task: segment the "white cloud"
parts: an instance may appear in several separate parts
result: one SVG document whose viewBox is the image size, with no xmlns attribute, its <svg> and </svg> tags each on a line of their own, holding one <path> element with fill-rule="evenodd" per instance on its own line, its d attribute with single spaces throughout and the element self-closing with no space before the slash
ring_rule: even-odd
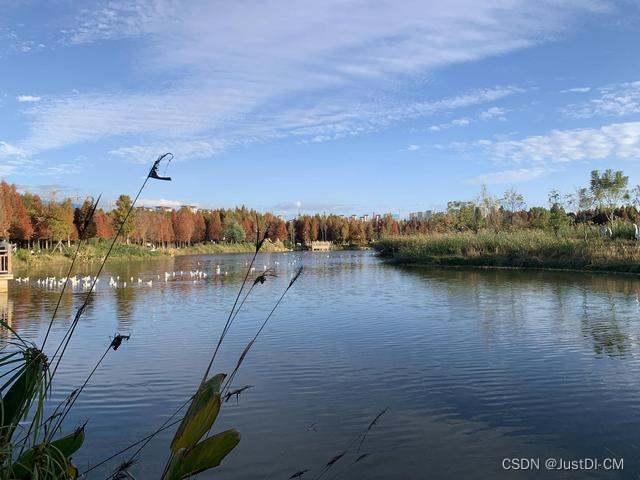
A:
<svg viewBox="0 0 640 480">
<path fill-rule="evenodd" d="M 515 93 L 515 88 L 489 89 L 447 99 L 421 101 L 379 94 L 391 87 L 442 66 L 478 60 L 536 45 L 570 28 L 582 14 L 607 11 L 603 2 L 592 0 L 504 0 L 481 2 L 474 0 L 448 0 L 385 2 L 364 5 L 360 0 L 286 1 L 213 2 L 198 0 L 182 3 L 160 0 L 108 0 L 95 7 L 84 6 L 77 11 L 75 22 L 65 27 L 60 45 L 70 45 L 136 37 L 135 63 L 141 74 L 163 79 L 146 92 L 105 92 L 44 99 L 27 112 L 31 133 L 18 145 L 31 153 L 109 137 L 140 136 L 114 152 L 122 154 L 140 153 L 146 145 L 204 142 L 212 145 L 192 149 L 192 156 L 214 154 L 220 142 L 223 146 L 295 135 L 309 141 L 323 141 L 374 131 L 399 121 L 486 102 Z M 168 77 L 172 88 L 160 87 Z"/>
<path fill-rule="evenodd" d="M 3 164 L 0 163 L 0 177 L 8 176 L 13 174 L 16 170 L 15 166 L 11 165 Z"/>
<path fill-rule="evenodd" d="M 541 177 L 548 173 L 547 170 L 541 167 L 537 167 L 535 168 L 524 168 L 494 172 L 483 174 L 469 180 L 468 183 L 477 184 L 479 185 L 508 184 L 520 183 L 530 181 Z"/>
<path fill-rule="evenodd" d="M 198 206 L 198 204 L 193 203 L 189 203 L 181 201 L 161 198 L 162 199 L 141 199 L 137 202 L 140 206 L 151 207 L 160 206 L 162 207 L 179 208 L 183 205 L 191 205 Z"/>
<path fill-rule="evenodd" d="M 483 120 L 489 120 L 495 118 L 502 120 L 506 120 L 505 116 L 508 110 L 504 108 L 496 107 L 492 107 L 484 111 L 479 114 L 479 118 Z"/>
<path fill-rule="evenodd" d="M 41 100 L 41 96 L 25 95 L 21 95 L 16 97 L 16 101 L 23 103 L 33 103 L 37 102 Z"/>
<path fill-rule="evenodd" d="M 19 157 L 24 155 L 26 153 L 22 149 L 10 144 L 0 140 L 0 159 L 4 158 L 15 157 Z"/>
<path fill-rule="evenodd" d="M 587 93 L 591 91 L 591 87 L 576 87 L 567 89 L 561 91 L 561 93 Z"/>
<path fill-rule="evenodd" d="M 185 90 L 169 92 L 165 94 L 110 95 L 75 95 L 43 101 L 26 112 L 32 119 L 30 134 L 23 142 L 22 148 L 31 153 L 116 136 L 138 135 L 153 138 L 145 143 L 113 149 L 111 153 L 122 156 L 152 159 L 161 151 L 174 151 L 180 158 L 212 156 L 232 146 L 271 138 L 302 137 L 308 141 L 320 142 L 374 131 L 398 122 L 493 101 L 521 92 L 520 88 L 513 86 L 503 86 L 479 90 L 435 101 L 366 103 L 345 100 L 325 103 L 321 107 L 311 104 L 298 108 L 287 108 L 274 112 L 257 112 L 251 116 L 237 114 L 240 110 L 258 108 L 257 101 L 233 91 L 222 93 L 214 104 L 204 102 L 200 96 L 194 97 Z"/>
<path fill-rule="evenodd" d="M 406 147 L 406 149 L 407 151 L 412 152 L 416 151 L 420 149 L 420 146 L 415 144 L 411 144 Z"/>
<path fill-rule="evenodd" d="M 171 152 L 177 157 L 175 161 L 191 158 L 211 157 L 225 151 L 227 145 L 222 142 L 215 142 L 194 140 L 189 142 L 182 142 L 140 145 L 136 146 L 118 148 L 110 151 L 110 154 L 122 157 L 134 162 L 147 164 L 152 160 L 156 158 L 162 153 Z"/>
<path fill-rule="evenodd" d="M 357 207 L 353 205 L 313 202 L 305 202 L 298 200 L 295 201 L 285 202 L 274 205 L 268 210 L 288 215 L 302 213 L 314 213 L 322 212 L 340 214 L 346 214 L 354 210 Z"/>
<path fill-rule="evenodd" d="M 466 117 L 455 119 L 449 122 L 439 124 L 428 127 L 428 130 L 433 131 L 439 131 L 454 127 L 464 127 L 469 125 L 478 121 L 487 121 L 496 118 L 500 120 L 506 120 L 505 114 L 507 113 L 508 109 L 497 107 L 492 107 L 483 111 L 482 111 L 472 118 L 470 117 Z"/>
<path fill-rule="evenodd" d="M 456 119 L 451 122 L 452 125 L 455 126 L 466 126 L 470 124 L 471 123 L 471 119 L 467 118 L 459 118 L 461 119 Z"/>
<path fill-rule="evenodd" d="M 564 114 L 571 118 L 583 119 L 602 116 L 622 116 L 640 113 L 640 81 L 636 81 L 626 83 L 610 85 L 599 89 L 599 97 L 584 103 L 570 105 L 562 111 Z"/>
<path fill-rule="evenodd" d="M 475 143 L 475 147 L 484 149 L 490 158 L 503 162 L 531 162 L 540 164 L 611 158 L 626 159 L 640 156 L 640 122 L 629 122 L 606 125 L 599 128 L 574 129 L 570 130 L 554 130 L 547 135 L 533 136 L 517 140 L 510 140 L 496 141 L 487 140 Z"/>
</svg>

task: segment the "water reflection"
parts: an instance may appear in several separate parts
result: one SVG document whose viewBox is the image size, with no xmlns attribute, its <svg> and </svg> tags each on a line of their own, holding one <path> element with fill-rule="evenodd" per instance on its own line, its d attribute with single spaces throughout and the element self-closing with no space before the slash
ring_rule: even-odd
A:
<svg viewBox="0 0 640 480">
<path fill-rule="evenodd" d="M 594 349 L 597 354 L 605 354 L 613 357 L 618 356 L 623 356 L 631 350 L 631 332 L 629 323 L 626 321 L 624 315 L 622 320 L 618 319 L 616 297 L 610 293 L 606 295 L 604 303 L 597 305 L 590 304 L 588 292 L 583 291 L 583 313 L 581 323 L 581 327 L 584 335 L 592 340 L 594 345 Z"/>
<path fill-rule="evenodd" d="M 118 329 L 118 331 L 127 331 L 131 327 L 134 309 L 138 292 L 137 288 L 129 287 L 131 288 L 119 288 L 115 289 L 116 314 Z"/>
<path fill-rule="evenodd" d="M 0 326 L 0 330 L 5 338 L 8 332 L 6 326 L 13 328 L 13 300 L 9 300 L 9 296 L 7 291 L 0 291 L 0 321 L 2 322 L 2 326 Z"/>
<path fill-rule="evenodd" d="M 294 472 L 311 466 L 318 473 L 324 464 L 356 437 L 381 408 L 391 408 L 367 439 L 369 458 L 345 470 L 341 478 L 495 478 L 503 473 L 500 461 L 505 457 L 607 458 L 609 449 L 624 459 L 630 477 L 640 462 L 640 454 L 635 446 L 640 423 L 640 388 L 637 381 L 640 356 L 640 325 L 635 320 L 639 314 L 640 282 L 634 277 L 554 272 L 399 268 L 387 265 L 365 252 L 336 252 L 329 254 L 260 254 L 256 269 L 275 268 L 278 275 L 256 290 L 235 322 L 215 364 L 217 369 L 228 372 L 299 264 L 305 264 L 305 272 L 272 320 L 238 376 L 238 385 L 255 385 L 236 402 L 224 404 L 218 428 L 238 428 L 244 436 L 237 451 L 224 462 L 220 471 L 201 478 L 287 478 Z M 152 426 L 159 425 L 190 395 L 202 372 L 232 304 L 249 255 L 202 256 L 108 265 L 95 297 L 80 325 L 61 369 L 52 401 L 59 401 L 82 380 L 117 330 L 131 334 L 131 341 L 108 357 L 68 420 L 72 426 L 90 418 L 88 441 L 75 460 L 86 465 L 149 433 Z M 29 285 L 15 285 L 5 303 L 13 303 L 13 324 L 30 339 L 41 336 L 58 295 Z M 138 478 L 159 478 L 172 432 L 167 432 L 149 445 L 133 473 Z M 63 297 L 51 344 L 56 345 L 84 296 L 72 290 Z M 107 287 L 109 275 L 128 281 L 127 287 Z M 196 280 L 187 273 L 198 269 L 210 275 Z M 592 477 L 616 477 L 609 472 L 589 472 Z M 105 478 L 113 464 L 95 474 Z M 315 421 L 317 432 L 304 429 Z M 557 478 L 574 478 L 559 471 Z"/>
<path fill-rule="evenodd" d="M 424 279 L 431 284 L 442 285 L 446 293 L 446 302 L 451 303 L 466 302 L 476 313 L 489 337 L 497 320 L 508 321 L 512 332 L 521 329 L 532 315 L 531 309 L 538 303 L 551 314 L 548 319 L 557 335 L 564 335 L 579 318 L 582 335 L 591 342 L 595 353 L 613 357 L 629 355 L 635 346 L 631 323 L 640 313 L 640 280 L 635 276 L 562 272 L 499 270 L 446 269 L 433 269 L 405 268 L 406 272 Z"/>
</svg>

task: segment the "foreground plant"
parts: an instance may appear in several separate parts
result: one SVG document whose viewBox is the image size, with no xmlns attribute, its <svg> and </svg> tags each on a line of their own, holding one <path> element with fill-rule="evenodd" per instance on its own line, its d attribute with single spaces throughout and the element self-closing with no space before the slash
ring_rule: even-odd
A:
<svg viewBox="0 0 640 480">
<path fill-rule="evenodd" d="M 84 426 L 76 430 L 72 434 L 60 437 L 54 440 L 48 438 L 49 421 L 45 421 L 42 438 L 39 442 L 36 433 L 31 437 L 25 436 L 23 431 L 18 428 L 21 421 L 27 418 L 34 403 L 36 404 L 35 417 L 41 417 L 43 413 L 44 401 L 49 379 L 47 373 L 49 365 L 47 357 L 35 346 L 29 346 L 21 339 L 16 351 L 5 355 L 0 360 L 0 369 L 6 370 L 1 377 L 10 376 L 1 388 L 0 417 L 0 479 L 28 479 L 32 478 L 45 479 L 77 478 L 77 470 L 71 461 L 71 456 L 82 446 L 84 439 Z"/>
<path fill-rule="evenodd" d="M 59 306 L 54 309 L 41 349 L 26 343 L 10 326 L 3 324 L 19 342 L 10 341 L 0 347 L 0 378 L 10 377 L 0 388 L 0 480 L 17 479 L 75 479 L 82 476 L 134 447 L 140 446 L 129 459 L 120 464 L 109 478 L 113 479 L 134 478 L 129 471 L 146 445 L 160 432 L 179 424 L 170 446 L 170 455 L 161 478 L 165 480 L 184 479 L 218 466 L 240 441 L 240 434 L 235 428 L 209 436 L 224 401 L 245 391 L 249 386 L 231 390 L 231 383 L 251 349 L 287 293 L 301 275 L 302 267 L 296 272 L 256 333 L 242 352 L 232 373 L 228 376 L 222 373 L 208 378 L 217 353 L 228 331 L 254 287 L 264 284 L 268 278 L 277 276 L 274 271 L 268 270 L 257 276 L 243 297 L 255 259 L 266 239 L 266 227 L 262 238 L 258 229 L 254 254 L 204 375 L 194 395 L 186 400 L 167 421 L 151 434 L 107 459 L 93 465 L 80 475 L 70 458 L 83 445 L 85 433 L 84 425 L 65 436 L 59 436 L 63 424 L 80 395 L 111 350 L 116 351 L 129 336 L 116 334 L 81 386 L 70 393 L 66 400 L 56 407 L 50 417 L 44 418 L 46 400 L 56 373 L 67 350 L 77 326 L 93 294 L 96 283 L 119 235 L 148 179 L 171 180 L 157 173 L 159 163 L 171 154 L 165 154 L 156 161 L 135 198 L 123 216 L 121 224 L 102 261 L 85 298 L 52 356 L 54 360 L 52 368 L 44 351 Z M 66 278 L 70 277 L 84 236 L 82 234 Z M 89 223 L 97 205 L 96 201 L 89 210 L 85 225 Z M 172 420 L 188 405 L 187 413 L 180 420 Z M 8 354 L 3 351 L 11 344 L 18 349 Z M 29 425 L 26 429 L 20 423 L 29 419 Z M 65 282 L 57 304 L 64 293 Z"/>
<path fill-rule="evenodd" d="M 64 284 L 46 332 L 42 347 L 27 343 L 6 322 L 1 324 L 16 340 L 5 341 L 0 347 L 0 379 L 8 378 L 0 388 L 0 479 L 74 479 L 78 477 L 78 470 L 71 461 L 71 456 L 82 446 L 85 436 L 84 425 L 65 436 L 60 435 L 62 424 L 80 394 L 111 349 L 116 350 L 125 337 L 120 335 L 115 337 L 80 388 L 74 390 L 62 404 L 57 406 L 51 415 L 45 419 L 45 404 L 56 372 L 68 347 L 76 327 L 92 296 L 97 280 L 122 229 L 121 225 L 110 246 L 87 293 L 83 302 L 53 355 L 55 366 L 51 369 L 47 356 L 43 353 L 65 289 L 84 237 L 82 232 Z M 173 155 L 165 153 L 154 163 L 139 191 L 136 201 L 150 178 L 168 180 L 156 173 L 161 160 Z M 91 207 L 83 227 L 89 223 L 97 205 L 97 200 Z M 122 223 L 127 220 L 135 204 L 135 199 Z M 28 429 L 20 423 L 29 419 Z"/>
</svg>

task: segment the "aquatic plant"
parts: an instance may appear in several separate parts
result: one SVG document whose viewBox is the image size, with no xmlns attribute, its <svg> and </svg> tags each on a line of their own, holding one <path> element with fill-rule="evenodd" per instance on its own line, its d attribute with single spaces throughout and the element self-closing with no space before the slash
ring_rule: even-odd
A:
<svg viewBox="0 0 640 480">
<path fill-rule="evenodd" d="M 42 347 L 27 344 L 9 325 L 3 325 L 19 340 L 8 342 L 0 351 L 13 344 L 17 349 L 0 356 L 0 371 L 4 372 L 0 378 L 11 375 L 0 390 L 0 479 L 19 478 L 57 479 L 62 478 L 75 479 L 79 474 L 70 457 L 81 447 L 84 440 L 84 425 L 67 436 L 59 436 L 64 422 L 81 394 L 110 351 L 117 351 L 130 336 L 116 333 L 82 384 L 71 392 L 49 417 L 44 418 L 45 406 L 55 375 L 69 346 L 78 324 L 93 295 L 95 285 L 141 193 L 149 178 L 166 179 L 157 175 L 157 167 L 164 155 L 155 162 L 137 195 L 122 214 L 120 226 L 105 253 L 83 301 L 53 354 L 51 365 L 43 352 L 59 307 L 56 307 L 48 325 Z M 131 457 L 118 465 L 110 479 L 133 478 L 129 470 L 136 464 L 143 449 L 158 433 L 174 426 L 179 425 L 170 446 L 170 453 L 162 476 L 163 480 L 176 480 L 190 477 L 200 472 L 216 467 L 233 450 L 240 440 L 240 434 L 235 428 L 209 436 L 222 404 L 252 387 L 248 386 L 231 389 L 232 382 L 246 357 L 285 296 L 301 275 L 302 268 L 298 269 L 253 337 L 242 352 L 231 374 L 219 373 L 209 378 L 216 356 L 225 337 L 253 289 L 277 275 L 271 268 L 249 280 L 256 258 L 267 238 L 268 225 L 261 236 L 257 227 L 254 253 L 221 334 L 213 351 L 208 365 L 194 395 L 186 399 L 173 415 L 151 434 L 104 460 L 96 463 L 81 473 L 84 475 L 134 447 L 138 447 Z M 82 234 L 66 278 L 70 278 L 84 238 Z M 15 436 L 19 422 L 25 419 L 30 420 L 28 429 Z M 84 225 L 89 223 L 97 208 L 97 200 L 89 209 Z M 177 416 L 188 405 L 186 412 L 181 418 Z M 65 281 L 58 302 L 64 293 Z M 10 366 L 19 363 L 17 367 Z"/>
<path fill-rule="evenodd" d="M 557 236 L 549 232 L 534 230 L 510 232 L 497 232 L 417 235 L 405 237 L 385 237 L 374 246 L 382 255 L 397 263 L 443 266 L 480 266 L 567 269 L 578 269 L 594 271 L 613 271 L 633 273 L 640 273 L 640 251 L 637 247 L 637 242 L 624 239 L 629 236 L 624 229 L 615 232 L 618 238 L 590 238 L 586 241 L 578 236 Z"/>
</svg>

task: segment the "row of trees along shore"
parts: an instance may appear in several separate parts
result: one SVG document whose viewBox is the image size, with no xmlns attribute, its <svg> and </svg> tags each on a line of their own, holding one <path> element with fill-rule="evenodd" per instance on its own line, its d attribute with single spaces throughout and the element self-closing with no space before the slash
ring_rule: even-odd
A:
<svg viewBox="0 0 640 480">
<path fill-rule="evenodd" d="M 639 221 L 640 186 L 629 189 L 629 178 L 621 171 L 606 170 L 602 173 L 594 169 L 589 185 L 566 196 L 555 190 L 549 193 L 549 205 L 526 208 L 523 196 L 514 189 L 507 190 L 502 197 L 492 196 L 484 186 L 477 198 L 471 201 L 449 201 L 446 212 L 436 213 L 429 219 L 396 220 L 390 214 L 375 216 L 366 221 L 337 215 L 301 215 L 287 222 L 269 213 L 261 214 L 246 208 L 207 210 L 194 210 L 187 207 L 169 211 L 157 211 L 142 207 L 134 209 L 122 229 L 122 241 L 141 245 L 153 245 L 159 248 L 187 246 L 204 242 L 255 242 L 257 220 L 262 228 L 268 227 L 267 237 L 272 240 L 305 245 L 317 240 L 325 240 L 340 244 L 364 244 L 384 237 L 441 233 L 492 231 L 496 232 L 532 229 L 551 231 L 558 235 L 567 234 L 588 236 L 598 232 L 593 226 L 609 226 L 616 237 L 633 237 L 632 223 Z M 0 185 L 0 238 L 6 238 L 22 247 L 40 249 L 54 249 L 78 239 L 79 226 L 83 225 L 91 209 L 90 199 L 74 208 L 71 200 L 50 198 L 45 201 L 37 195 L 18 192 L 15 186 L 2 181 Z M 110 211 L 97 209 L 85 232 L 86 238 L 111 239 L 131 206 L 131 198 L 121 194 Z"/>
</svg>

